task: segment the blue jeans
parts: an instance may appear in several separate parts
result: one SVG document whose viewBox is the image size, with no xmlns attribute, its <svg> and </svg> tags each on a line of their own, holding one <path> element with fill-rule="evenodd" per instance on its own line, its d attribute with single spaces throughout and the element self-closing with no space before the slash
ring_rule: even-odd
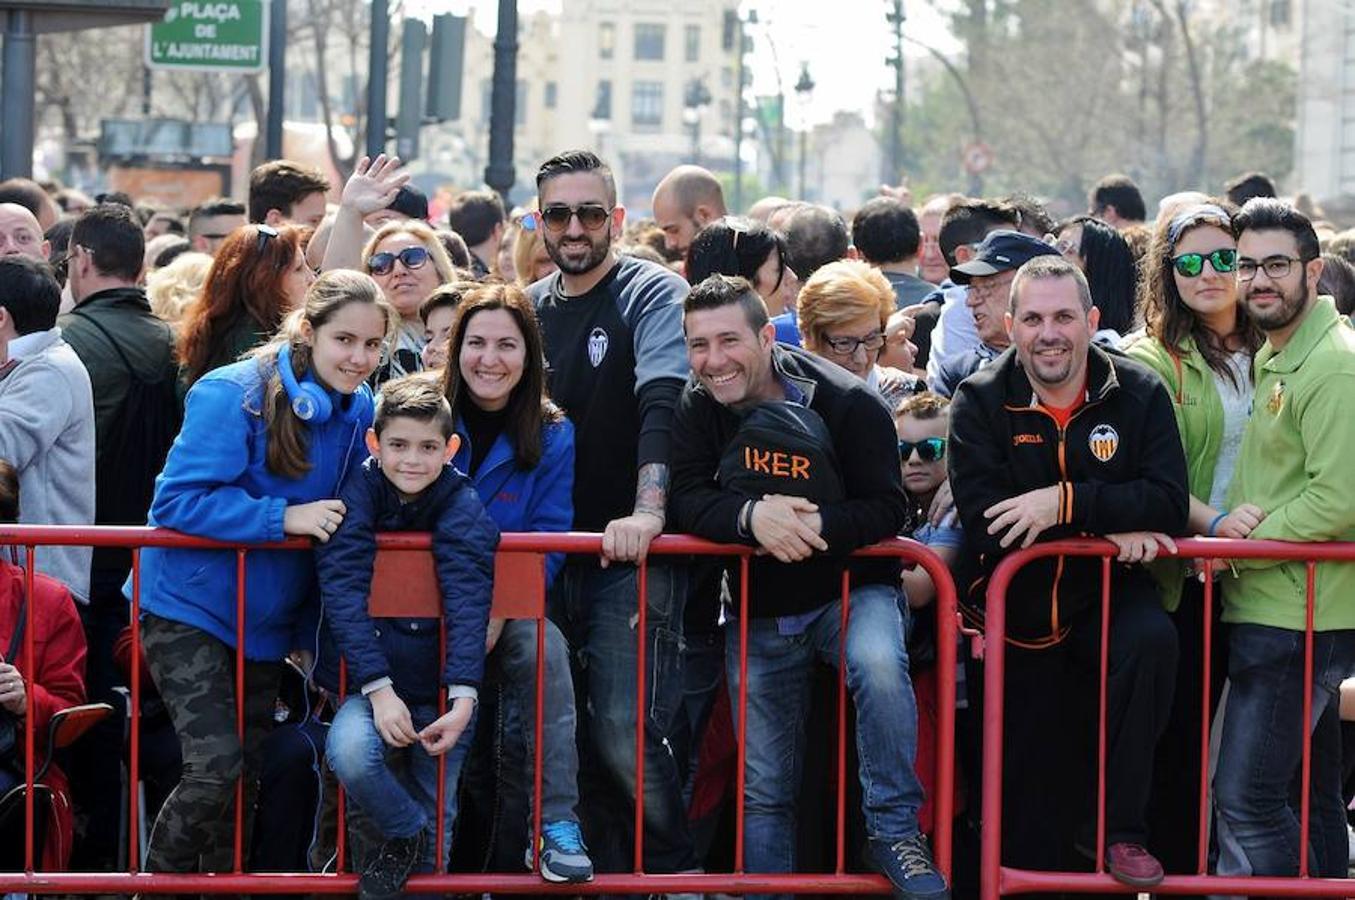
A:
<svg viewBox="0 0 1355 900">
<path fill-rule="evenodd" d="M 1219 875 L 1296 875 L 1299 867 L 1299 787 L 1302 745 L 1298 726 L 1302 715 L 1305 645 L 1304 632 L 1252 624 L 1233 625 L 1230 638 L 1229 680 L 1214 787 L 1220 846 Z M 1343 630 L 1315 633 L 1312 696 L 1312 719 L 1308 724 L 1312 746 L 1309 873 L 1323 877 L 1346 877 L 1348 846 L 1341 790 L 1339 699 L 1339 682 L 1355 673 L 1355 630 Z"/>
<path fill-rule="evenodd" d="M 800 635 L 781 635 L 776 618 L 759 618 L 748 621 L 748 701 L 745 806 L 745 865 L 748 872 L 767 873 L 795 871 L 795 799 L 801 778 L 812 663 L 816 656 L 834 666 L 838 665 L 842 610 L 840 599 L 822 607 Z M 906 652 L 907 607 L 898 588 L 876 584 L 851 590 L 846 648 L 846 683 L 856 710 L 856 734 L 866 831 L 871 838 L 895 840 L 916 834 L 924 792 L 914 770 L 917 736 L 917 714 Z M 739 643 L 737 631 L 730 631 L 726 641 L 726 659 L 731 705 L 737 724 L 739 683 Z M 832 729 L 835 723 L 815 723 L 816 732 Z"/>
<path fill-rule="evenodd" d="M 427 838 L 418 872 L 433 872 L 435 861 L 435 818 L 438 760 L 417 744 L 402 748 L 389 747 L 376 731 L 370 701 L 358 693 L 347 698 L 331 722 L 326 742 L 326 759 L 362 817 L 368 820 L 383 839 L 407 838 L 425 830 Z M 444 842 L 442 858 L 445 865 L 449 857 L 456 814 L 459 776 L 473 737 L 476 719 L 474 713 L 465 731 L 445 757 L 443 824 Z M 436 704 L 408 704 L 415 730 L 421 730 L 439 716 Z"/>
<path fill-rule="evenodd" d="M 595 765 L 584 767 L 583 777 L 599 779 L 581 792 L 583 825 L 599 871 L 630 871 L 636 758 L 638 569 L 618 563 L 603 569 L 592 559 L 572 559 L 561 572 L 551 593 L 552 616 L 560 625 L 574 655 L 576 690 L 581 711 L 581 745 Z M 682 701 L 682 626 L 687 577 L 685 567 L 652 564 L 648 566 L 645 692 L 644 803 L 644 867 L 651 873 L 691 871 L 696 865 L 677 765 L 668 744 Z"/>
<path fill-rule="evenodd" d="M 575 811 L 579 798 L 577 782 L 579 765 L 576 738 L 576 709 L 573 685 L 570 677 L 568 645 L 554 622 L 547 620 L 542 623 L 545 630 L 545 669 L 543 689 L 542 784 L 542 823 L 579 820 Z M 510 692 L 516 703 L 511 720 L 518 725 L 512 738 L 524 741 L 529 769 L 519 776 L 527 779 L 529 795 L 534 782 L 535 746 L 534 742 L 537 628 L 534 620 L 508 620 L 487 663 Z"/>
</svg>

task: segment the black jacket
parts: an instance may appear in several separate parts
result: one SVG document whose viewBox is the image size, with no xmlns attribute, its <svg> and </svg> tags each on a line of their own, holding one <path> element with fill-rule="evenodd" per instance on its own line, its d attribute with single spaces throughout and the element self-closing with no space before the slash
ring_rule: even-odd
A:
<svg viewBox="0 0 1355 900">
<path fill-rule="evenodd" d="M 465 475 L 447 465 L 437 480 L 414 499 L 404 503 L 372 457 L 347 476 L 340 495 L 348 509 L 339 528 L 328 542 L 316 544 L 315 557 L 323 607 L 320 646 L 316 664 L 315 681 L 327 689 L 338 690 L 338 655 L 347 659 L 349 692 L 384 677 L 391 677 L 398 695 L 407 702 L 435 703 L 439 684 L 478 687 L 483 673 L 486 633 L 493 592 L 494 557 L 500 534 Z M 417 618 L 373 619 L 367 612 L 376 554 L 375 533 L 389 531 L 431 531 L 433 553 L 447 633 L 446 660 L 442 662 L 437 619 Z"/>
<path fill-rule="evenodd" d="M 968 601 L 966 614 L 979 621 L 988 577 L 1007 552 L 1000 545 L 1001 533 L 989 536 L 984 511 L 999 502 L 1034 489 L 1060 484 L 1062 498 L 1059 523 L 1041 534 L 1040 541 L 1143 530 L 1179 534 L 1186 528 L 1189 498 L 1186 464 L 1169 394 L 1155 373 L 1119 354 L 1093 346 L 1089 348 L 1086 400 L 1062 430 L 1040 404 L 1013 348 L 959 385 L 951 409 L 949 460 L 950 482 L 966 536 Z M 1026 565 L 1012 583 L 1007 606 L 1007 634 L 1016 640 L 1040 646 L 1061 641 L 1073 616 L 1101 602 L 1101 559 L 1056 557 Z M 1115 585 L 1127 585 L 1128 579 L 1151 590 L 1151 580 L 1142 566 L 1113 566 Z"/>
<path fill-rule="evenodd" d="M 780 376 L 794 384 L 805 396 L 807 405 L 821 416 L 832 438 L 847 499 L 821 503 L 822 533 L 830 551 L 796 564 L 782 564 L 769 557 L 756 557 L 750 569 L 750 616 L 759 617 L 792 615 L 816 609 L 838 598 L 846 556 L 853 551 L 897 534 L 904 524 L 907 510 L 898 460 L 897 440 L 890 415 L 878 394 L 850 373 L 805 351 L 779 344 L 772 346 L 773 364 Z M 688 532 L 717 542 L 755 544 L 753 537 L 739 534 L 737 518 L 749 495 L 721 489 L 715 478 L 721 458 L 740 425 L 740 414 L 716 401 L 693 375 L 683 390 L 673 422 L 669 519 L 674 531 Z M 852 584 L 898 584 L 900 565 L 892 559 L 858 560 L 851 565 Z M 791 481 L 782 493 L 800 496 Z M 737 579 L 731 584 L 737 596 Z"/>
</svg>

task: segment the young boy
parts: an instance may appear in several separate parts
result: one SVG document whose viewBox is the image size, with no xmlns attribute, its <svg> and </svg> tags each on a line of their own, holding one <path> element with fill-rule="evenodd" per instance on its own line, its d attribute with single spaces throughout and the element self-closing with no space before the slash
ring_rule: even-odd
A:
<svg viewBox="0 0 1355 900">
<path fill-rule="evenodd" d="M 467 286 L 476 287 L 478 283 L 463 284 L 453 283 L 433 291 L 421 304 L 418 311 L 425 328 L 424 334 L 426 342 L 422 355 L 422 360 L 425 370 L 440 369 L 446 365 L 449 354 L 448 342 L 456 319 L 456 309 L 463 295 L 462 288 Z"/>
<path fill-rule="evenodd" d="M 933 501 L 947 477 L 946 453 L 949 416 L 949 400 L 927 391 L 905 399 L 894 411 L 905 491 L 909 501 L 909 519 L 904 536 L 911 537 L 928 546 L 949 566 L 955 566 L 964 537 L 952 510 L 937 527 L 926 521 Z M 926 571 L 919 566 L 903 571 L 903 585 L 910 606 L 915 609 L 929 605 L 935 597 L 935 587 Z"/>
<path fill-rule="evenodd" d="M 346 478 L 340 495 L 347 512 L 331 541 L 317 546 L 315 554 L 324 615 L 316 680 L 321 686 L 336 690 L 339 653 L 347 663 L 349 694 L 333 720 L 326 743 L 326 756 L 357 812 L 379 831 L 383 844 L 367 857 L 359 882 L 361 900 L 385 900 L 399 895 L 411 871 L 433 871 L 438 757 L 445 754 L 443 863 L 449 856 L 456 809 L 458 777 L 469 746 L 478 687 L 482 678 L 498 530 L 464 475 L 447 464 L 458 448 L 449 404 L 433 382 L 416 376 L 390 381 L 381 388 L 373 426 L 365 435 L 371 458 Z M 445 664 L 440 665 L 439 626 L 437 619 L 371 618 L 367 610 L 376 552 L 376 531 L 427 531 L 433 533 L 433 552 L 446 628 Z M 438 717 L 438 692 L 446 690 L 448 713 Z"/>
</svg>

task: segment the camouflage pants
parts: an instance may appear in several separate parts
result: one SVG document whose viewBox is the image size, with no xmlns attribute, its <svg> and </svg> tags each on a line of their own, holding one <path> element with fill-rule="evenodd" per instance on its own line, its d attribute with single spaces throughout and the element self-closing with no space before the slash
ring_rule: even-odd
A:
<svg viewBox="0 0 1355 900">
<path fill-rule="evenodd" d="M 233 864 L 234 787 L 242 772 L 257 773 L 259 747 L 271 729 L 281 672 L 281 663 L 245 662 L 245 736 L 243 747 L 236 733 L 235 650 L 197 628 L 147 614 L 141 623 L 142 641 L 149 670 L 180 740 L 183 762 L 181 779 L 162 806 L 149 837 L 146 867 L 148 871 L 181 873 L 230 871 Z M 252 810 L 257 781 L 253 773 L 246 779 L 245 810 Z M 249 848 L 248 815 L 242 847 Z"/>
</svg>

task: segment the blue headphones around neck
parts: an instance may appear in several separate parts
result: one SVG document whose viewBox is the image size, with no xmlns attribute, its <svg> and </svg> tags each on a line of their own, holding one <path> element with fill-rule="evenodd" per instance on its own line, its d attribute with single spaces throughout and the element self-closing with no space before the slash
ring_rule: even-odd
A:
<svg viewBox="0 0 1355 900">
<path fill-rule="evenodd" d="M 333 403 L 327 392 L 320 386 L 308 380 L 299 384 L 293 372 L 290 343 L 284 343 L 278 354 L 277 361 L 278 372 L 284 389 L 290 401 L 293 413 L 301 420 L 309 424 L 318 424 L 327 421 L 333 414 Z"/>
</svg>

